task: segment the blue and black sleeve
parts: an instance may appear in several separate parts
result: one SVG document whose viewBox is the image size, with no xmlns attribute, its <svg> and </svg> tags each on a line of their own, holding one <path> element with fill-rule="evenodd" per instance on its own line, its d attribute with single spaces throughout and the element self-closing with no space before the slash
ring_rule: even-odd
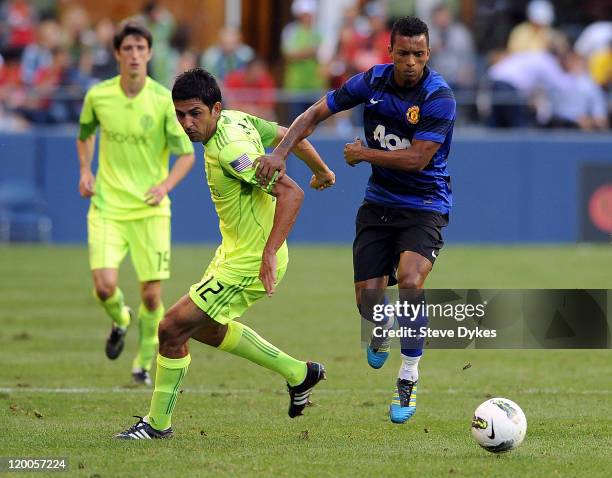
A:
<svg viewBox="0 0 612 478">
<path fill-rule="evenodd" d="M 367 81 L 366 73 L 360 73 L 347 80 L 341 87 L 336 90 L 330 91 L 327 95 L 327 104 L 330 110 L 334 113 L 352 108 L 362 103 L 368 99 L 370 92 L 370 88 Z"/>
<path fill-rule="evenodd" d="M 453 127 L 456 115 L 456 102 L 451 88 L 440 88 L 434 92 L 424 102 L 420 113 L 421 117 L 413 139 L 431 141 L 438 143 L 444 143 L 446 136 Z"/>
</svg>

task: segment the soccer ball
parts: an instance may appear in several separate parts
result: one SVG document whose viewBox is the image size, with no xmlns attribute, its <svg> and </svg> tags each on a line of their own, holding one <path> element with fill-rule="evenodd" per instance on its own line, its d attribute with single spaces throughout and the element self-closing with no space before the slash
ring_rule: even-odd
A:
<svg viewBox="0 0 612 478">
<path fill-rule="evenodd" d="M 527 423 L 525 415 L 519 406 L 512 401 L 504 398 L 492 398 L 481 404 L 475 411 L 471 426 L 472 435 L 476 441 L 480 446 L 493 453 L 506 452 L 518 447 L 522 442 L 525 436 L 527 428 Z"/>
</svg>

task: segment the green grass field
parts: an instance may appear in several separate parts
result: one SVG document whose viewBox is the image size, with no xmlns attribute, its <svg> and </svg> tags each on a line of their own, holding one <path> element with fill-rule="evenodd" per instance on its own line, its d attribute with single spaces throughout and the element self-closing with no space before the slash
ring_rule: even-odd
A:
<svg viewBox="0 0 612 478">
<path fill-rule="evenodd" d="M 610 351 L 430 350 L 421 363 L 418 412 L 406 426 L 391 425 L 386 413 L 399 362 L 397 352 L 381 371 L 369 369 L 360 346 L 358 319 L 353 302 L 351 256 L 350 247 L 292 247 L 289 271 L 274 297 L 256 304 L 243 319 L 263 336 L 295 356 L 325 362 L 329 379 L 317 388 L 305 417 L 292 420 L 286 416 L 287 398 L 282 378 L 240 359 L 193 342 L 191 350 L 193 361 L 174 415 L 175 438 L 167 441 L 119 442 L 110 437 L 135 422 L 131 415 L 147 413 L 150 390 L 132 386 L 129 371 L 137 334 L 132 330 L 124 353 L 115 363 L 105 359 L 103 348 L 110 324 L 93 300 L 85 247 L 0 247 L 0 456 L 69 457 L 69 476 L 100 477 L 137 476 L 184 477 L 189 476 L 426 476 L 535 476 L 611 476 L 612 355 Z M 612 288 L 612 248 L 606 245 L 561 247 L 449 247 L 444 250 L 428 283 L 429 288 Z M 508 397 L 523 407 L 529 424 L 526 440 L 518 450 L 502 455 L 489 454 L 474 443 L 468 430 L 473 410 L 490 395 Z M 169 307 L 200 276 L 212 253 L 211 248 L 175 247 L 172 260 L 173 277 L 165 286 L 164 301 Z M 131 305 L 137 305 L 138 291 L 131 265 L 125 262 L 120 283 Z"/>
</svg>

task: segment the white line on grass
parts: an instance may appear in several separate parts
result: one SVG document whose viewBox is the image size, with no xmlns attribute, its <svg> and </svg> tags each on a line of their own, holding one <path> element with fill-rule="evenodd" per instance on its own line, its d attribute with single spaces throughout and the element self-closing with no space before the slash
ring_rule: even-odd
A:
<svg viewBox="0 0 612 478">
<path fill-rule="evenodd" d="M 119 387 L 105 388 L 51 388 L 29 387 L 0 387 L 0 393 L 38 393 L 63 394 L 152 394 L 153 388 L 123 388 Z M 590 390 L 575 390 L 544 388 L 531 388 L 519 391 L 519 394 L 537 395 L 542 394 L 560 394 L 558 393 L 577 395 L 612 395 L 612 390 L 608 389 Z M 275 389 L 264 390 L 260 389 L 207 388 L 200 388 L 194 389 L 186 388 L 182 392 L 197 394 L 214 395 L 266 393 L 277 391 Z M 361 392 L 385 393 L 389 391 L 388 389 L 324 389 L 316 389 L 316 394 L 328 394 L 332 395 L 341 394 L 353 394 Z M 445 390 L 434 392 L 452 395 L 472 394 L 475 392 L 450 388 Z"/>
</svg>

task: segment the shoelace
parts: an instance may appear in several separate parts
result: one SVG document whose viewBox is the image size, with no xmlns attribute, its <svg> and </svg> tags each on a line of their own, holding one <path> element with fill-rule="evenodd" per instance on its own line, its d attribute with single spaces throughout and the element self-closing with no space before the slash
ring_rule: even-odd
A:
<svg viewBox="0 0 612 478">
<path fill-rule="evenodd" d="M 408 406 L 410 400 L 410 396 L 413 388 L 414 383 L 411 382 L 407 384 L 403 383 L 398 384 L 398 393 L 400 400 L 401 406 Z"/>
</svg>

